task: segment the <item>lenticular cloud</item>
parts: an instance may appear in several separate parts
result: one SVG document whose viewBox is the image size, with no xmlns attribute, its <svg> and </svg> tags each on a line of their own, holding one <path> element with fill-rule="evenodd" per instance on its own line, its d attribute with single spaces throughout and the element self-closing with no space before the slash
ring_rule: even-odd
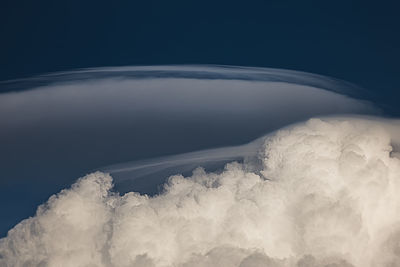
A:
<svg viewBox="0 0 400 267">
<path fill-rule="evenodd" d="M 80 179 L 71 187 L 51 197 L 47 203 L 38 208 L 36 216 L 23 221 L 10 231 L 7 237 L 0 240 L 0 266 L 84 266 L 238 266 L 243 267 L 266 266 L 328 267 L 369 266 L 400 266 L 400 161 L 392 147 L 397 147 L 398 139 L 395 134 L 400 127 L 397 121 L 380 121 L 363 118 L 326 118 L 315 119 L 283 129 L 265 138 L 259 150 L 259 158 L 263 165 L 256 170 L 250 163 L 228 163 L 222 172 L 208 173 L 198 167 L 190 178 L 176 175 L 169 178 L 161 194 L 151 197 L 132 192 L 121 195 L 112 190 L 112 179 L 110 175 L 99 172 L 90 174 Z"/>
</svg>

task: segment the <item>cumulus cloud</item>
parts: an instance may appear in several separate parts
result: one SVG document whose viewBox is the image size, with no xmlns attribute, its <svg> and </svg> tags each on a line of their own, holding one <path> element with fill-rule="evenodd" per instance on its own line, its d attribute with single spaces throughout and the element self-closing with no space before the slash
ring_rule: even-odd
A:
<svg viewBox="0 0 400 267">
<path fill-rule="evenodd" d="M 43 205 L 38 208 L 36 216 L 25 220 L 9 231 L 8 236 L 0 240 L 0 266 L 203 266 L 228 266 L 252 267 L 256 266 L 331 267 L 400 266 L 400 224 L 398 215 L 400 211 L 400 160 L 393 156 L 393 145 L 399 141 L 393 134 L 398 127 L 398 122 L 390 121 L 380 122 L 359 118 L 325 119 L 312 119 L 304 123 L 283 129 L 265 138 L 259 152 L 262 168 L 256 172 L 245 163 L 234 162 L 227 164 L 222 172 L 208 173 L 198 167 L 190 178 L 176 175 L 169 178 L 162 192 L 152 197 L 133 192 L 122 195 L 113 191 L 111 175 L 99 172 L 90 174 L 80 179 L 71 187 L 53 196 Z"/>
</svg>

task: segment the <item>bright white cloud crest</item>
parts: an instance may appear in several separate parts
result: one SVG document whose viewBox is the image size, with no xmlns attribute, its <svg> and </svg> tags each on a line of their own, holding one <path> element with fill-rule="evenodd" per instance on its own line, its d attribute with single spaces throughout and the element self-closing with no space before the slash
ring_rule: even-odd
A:
<svg viewBox="0 0 400 267">
<path fill-rule="evenodd" d="M 229 163 L 221 173 L 207 173 L 201 169 L 194 170 L 193 177 L 171 176 L 163 192 L 153 197 L 131 192 L 122 196 L 112 191 L 112 177 L 100 172 L 94 173 L 80 179 L 71 187 L 50 198 L 47 203 L 39 207 L 36 216 L 23 221 L 10 231 L 7 237 L 0 240 L 0 266 L 175 266 L 237 266 L 244 267 L 267 266 L 327 267 L 368 266 L 400 266 L 400 161 L 391 147 L 399 141 L 395 134 L 400 129 L 398 121 L 380 121 L 361 118 L 332 118 L 328 119 L 312 119 L 304 123 L 283 129 L 267 137 L 259 153 L 263 168 L 257 172 L 247 163 Z"/>
</svg>

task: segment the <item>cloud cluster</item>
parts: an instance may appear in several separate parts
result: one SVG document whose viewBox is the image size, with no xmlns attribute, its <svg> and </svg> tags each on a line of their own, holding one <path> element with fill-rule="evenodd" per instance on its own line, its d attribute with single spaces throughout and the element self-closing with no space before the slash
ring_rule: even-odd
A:
<svg viewBox="0 0 400 267">
<path fill-rule="evenodd" d="M 227 164 L 223 172 L 207 173 L 201 168 L 194 170 L 192 177 L 174 176 L 170 177 L 161 194 L 151 197 L 133 192 L 121 195 L 112 190 L 112 178 L 107 174 L 96 172 L 80 179 L 71 187 L 51 197 L 47 203 L 38 208 L 36 216 L 25 220 L 9 231 L 8 236 L 0 240 L 0 266 L 162 266 L 200 267 L 204 266 L 277 267 L 334 267 L 400 266 L 400 161 L 392 150 L 393 139 L 392 132 L 385 124 L 363 119 L 311 119 L 305 123 L 281 130 L 266 138 L 260 153 L 262 168 L 258 172 L 248 165 L 235 162 Z"/>
</svg>

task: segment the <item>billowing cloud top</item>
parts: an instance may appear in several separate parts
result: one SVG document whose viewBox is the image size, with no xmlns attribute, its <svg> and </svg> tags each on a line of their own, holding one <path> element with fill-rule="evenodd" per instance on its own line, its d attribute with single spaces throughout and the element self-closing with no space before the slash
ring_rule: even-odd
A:
<svg viewBox="0 0 400 267">
<path fill-rule="evenodd" d="M 398 146 L 400 125 L 398 121 L 385 121 L 373 119 L 344 117 L 325 119 L 314 119 L 279 131 L 265 138 L 259 147 L 261 166 L 255 169 L 251 162 L 227 164 L 224 171 L 210 174 L 202 169 L 195 170 L 190 178 L 177 175 L 170 177 L 162 193 L 152 197 L 131 192 L 121 195 L 112 190 L 112 178 L 107 174 L 97 172 L 81 178 L 71 187 L 50 198 L 45 205 L 40 206 L 35 216 L 23 221 L 10 231 L 7 237 L 0 240 L 0 266 L 220 266 L 292 266 L 303 267 L 338 266 L 343 267 L 400 266 L 400 257 L 398 246 L 400 239 L 400 227 L 398 215 L 400 211 L 400 161 L 392 147 Z"/>
</svg>

